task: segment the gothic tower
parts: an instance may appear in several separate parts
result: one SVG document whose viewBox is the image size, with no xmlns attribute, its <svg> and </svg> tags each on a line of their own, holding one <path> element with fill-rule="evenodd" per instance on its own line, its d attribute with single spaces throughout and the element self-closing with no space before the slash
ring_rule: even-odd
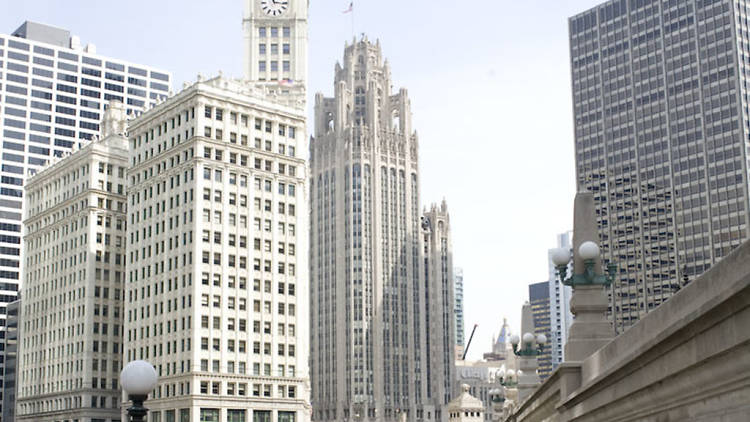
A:
<svg viewBox="0 0 750 422">
<path fill-rule="evenodd" d="M 432 363 L 427 336 L 437 340 L 443 334 L 453 341 L 453 329 L 445 333 L 429 331 L 433 326 L 427 299 L 432 293 L 426 281 L 424 236 L 428 228 L 422 222 L 420 207 L 417 133 L 412 130 L 410 102 L 406 89 L 393 93 L 389 64 L 383 60 L 380 44 L 363 39 L 346 46 L 343 63 L 335 65 L 335 97 L 328 98 L 318 93 L 315 99 L 315 136 L 310 145 L 311 337 L 311 378 L 315 419 L 322 421 L 348 420 L 389 421 L 443 420 L 442 408 L 451 397 L 444 390 L 446 372 Z"/>
</svg>

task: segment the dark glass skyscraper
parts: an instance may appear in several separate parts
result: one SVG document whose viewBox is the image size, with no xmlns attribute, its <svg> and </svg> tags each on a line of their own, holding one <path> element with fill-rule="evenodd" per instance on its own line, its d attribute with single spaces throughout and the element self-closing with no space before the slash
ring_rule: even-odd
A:
<svg viewBox="0 0 750 422">
<path fill-rule="evenodd" d="M 529 301 L 531 307 L 534 325 L 534 334 L 541 334 L 545 335 L 548 341 L 544 346 L 543 352 L 538 358 L 539 367 L 537 371 L 541 379 L 544 380 L 549 376 L 553 369 L 550 340 L 552 340 L 551 323 L 550 291 L 548 282 L 541 282 L 528 285 Z"/>
<path fill-rule="evenodd" d="M 750 54 L 748 39 L 748 6 L 745 0 L 612 0 L 570 18 L 569 25 L 575 136 L 576 171 L 578 187 L 592 191 L 596 198 L 602 248 L 605 258 L 617 264 L 620 271 L 610 292 L 611 310 L 617 332 L 621 332 L 723 257 L 748 237 L 748 103 L 746 83 Z"/>
</svg>

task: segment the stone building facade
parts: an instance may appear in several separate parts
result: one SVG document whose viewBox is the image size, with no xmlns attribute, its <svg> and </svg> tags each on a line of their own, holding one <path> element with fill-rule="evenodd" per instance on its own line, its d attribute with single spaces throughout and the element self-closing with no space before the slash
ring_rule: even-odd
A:
<svg viewBox="0 0 750 422">
<path fill-rule="evenodd" d="M 29 179 L 25 186 L 26 207 L 24 288 L 20 322 L 16 380 L 17 384 L 16 420 L 41 422 L 65 420 L 119 422 L 121 397 L 119 379 L 123 356 L 123 300 L 125 292 L 126 234 L 126 194 L 128 159 L 128 145 L 124 131 L 107 133 L 105 138 L 91 143 L 47 167 Z M 111 104 L 104 120 L 124 119 L 124 105 Z"/>
<path fill-rule="evenodd" d="M 444 199 L 440 205 L 432 204 L 428 210 L 423 213 L 422 224 L 424 247 L 424 258 L 427 316 L 427 331 L 430 335 L 425 336 L 429 359 L 428 373 L 435 371 L 442 371 L 442 375 L 437 377 L 430 385 L 433 397 L 442 397 L 443 403 L 448 403 L 458 390 L 454 388 L 455 372 L 455 340 L 456 336 L 455 313 L 455 296 L 450 218 L 446 201 Z"/>
</svg>

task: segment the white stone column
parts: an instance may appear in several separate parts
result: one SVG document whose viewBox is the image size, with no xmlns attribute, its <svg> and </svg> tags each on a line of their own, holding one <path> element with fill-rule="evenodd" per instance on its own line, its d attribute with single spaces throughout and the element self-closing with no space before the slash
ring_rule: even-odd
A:
<svg viewBox="0 0 750 422">
<path fill-rule="evenodd" d="M 570 306 L 574 319 L 568 334 L 568 338 L 565 348 L 565 361 L 581 362 L 614 338 L 614 332 L 612 324 L 606 317 L 608 303 L 604 286 L 596 284 L 574 286 Z M 573 264 L 573 274 L 581 274 L 585 273 L 585 262 L 579 255 L 579 248 L 584 242 L 591 241 L 599 244 L 599 240 L 593 193 L 587 192 L 578 192 L 575 197 L 574 214 Z M 603 274 L 601 257 L 597 256 L 594 261 L 593 271 L 597 274 Z"/>
</svg>

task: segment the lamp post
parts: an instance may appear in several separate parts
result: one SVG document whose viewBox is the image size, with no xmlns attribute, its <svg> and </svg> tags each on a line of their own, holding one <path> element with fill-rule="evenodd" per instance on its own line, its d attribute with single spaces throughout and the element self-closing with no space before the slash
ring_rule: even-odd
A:
<svg viewBox="0 0 750 422">
<path fill-rule="evenodd" d="M 519 357 L 518 392 L 518 397 L 519 403 L 523 402 L 542 382 L 537 372 L 538 366 L 538 358 L 543 352 L 544 345 L 547 340 L 543 334 L 535 335 L 529 332 L 525 332 L 521 338 L 516 334 L 511 337 L 511 342 L 514 354 Z M 523 306 L 526 313 L 530 312 L 530 308 L 528 304 Z"/>
<path fill-rule="evenodd" d="M 488 394 L 491 405 L 492 415 L 492 419 L 498 421 L 502 420 L 504 404 L 506 400 L 505 393 L 503 387 L 498 388 L 489 389 Z"/>
<path fill-rule="evenodd" d="M 126 393 L 133 404 L 127 411 L 131 422 L 144 422 L 148 409 L 142 405 L 147 398 L 149 392 L 153 391 L 158 381 L 158 376 L 153 366 L 148 362 L 141 360 L 137 360 L 128 363 L 121 372 L 120 377 L 120 382 L 123 389 Z"/>
<path fill-rule="evenodd" d="M 488 390 L 488 395 L 492 412 L 492 419 L 496 421 L 503 421 L 512 413 L 515 408 L 516 403 L 518 399 L 518 378 L 521 374 L 521 372 L 516 373 L 513 369 L 499 369 L 495 375 L 495 379 L 499 387 Z"/>
<path fill-rule="evenodd" d="M 586 240 L 579 243 L 572 257 L 570 249 L 560 248 L 553 250 L 551 257 L 562 283 L 573 288 L 570 307 L 575 318 L 569 330 L 568 339 L 565 346 L 565 360 L 578 362 L 582 361 L 607 343 L 614 337 L 611 323 L 607 320 L 606 313 L 609 305 L 604 289 L 610 285 L 616 277 L 617 267 L 612 262 L 604 270 L 600 256 L 600 248 L 594 241 Z M 584 229 L 576 229 L 576 236 L 585 239 L 594 237 L 596 225 L 579 214 L 593 213 L 593 198 L 589 195 L 578 194 L 576 200 L 576 223 L 581 219 Z M 573 269 L 568 276 L 569 262 L 573 260 Z"/>
</svg>

